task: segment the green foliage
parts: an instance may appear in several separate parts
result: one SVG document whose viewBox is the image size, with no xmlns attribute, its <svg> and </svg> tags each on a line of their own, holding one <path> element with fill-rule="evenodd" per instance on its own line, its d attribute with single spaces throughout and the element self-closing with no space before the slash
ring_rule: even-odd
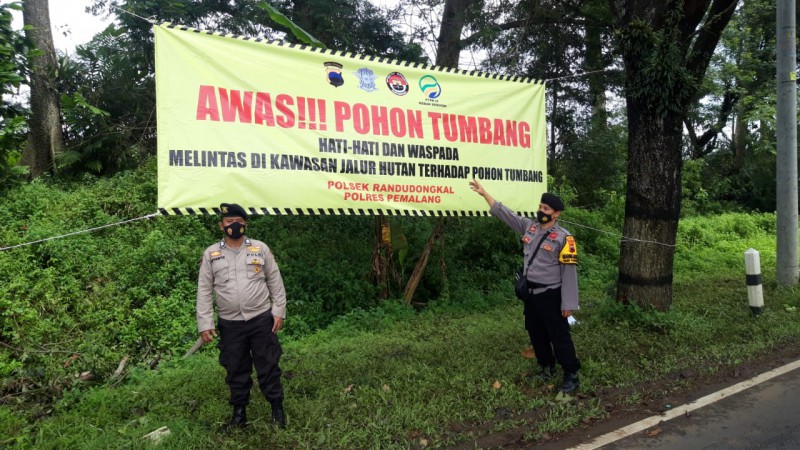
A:
<svg viewBox="0 0 800 450">
<path fill-rule="evenodd" d="M 772 274 L 766 274 L 765 293 L 772 300 L 762 317 L 753 320 L 742 297 L 743 284 L 735 285 L 728 277 L 714 275 L 678 286 L 673 311 L 667 313 L 646 312 L 605 299 L 589 304 L 586 300 L 603 296 L 595 290 L 584 291 L 584 308 L 576 313 L 580 324 L 571 328 L 582 362 L 582 393 L 588 399 L 559 403 L 545 386 L 525 380 L 535 371 L 532 361 L 518 356 L 529 343 L 520 323 L 520 306 L 509 290 L 480 306 L 472 301 L 465 307 L 452 303 L 419 312 L 398 302 L 387 302 L 373 311 L 357 310 L 335 321 L 330 328 L 285 342 L 282 363 L 289 428 L 278 431 L 269 424 L 270 408 L 255 388 L 249 410 L 250 432 L 230 434 L 221 439 L 218 430 L 230 413 L 223 369 L 218 365 L 216 349 L 210 348 L 188 359 L 162 362 L 158 370 L 134 369 L 122 386 L 69 390 L 54 406 L 50 418 L 29 424 L 10 408 L 0 412 L 0 430 L 7 430 L 8 441 L 24 448 L 147 448 L 140 436 L 166 425 L 172 433 L 160 446 L 166 448 L 259 448 L 266 442 L 278 448 L 406 448 L 420 446 L 423 438 L 429 448 L 447 448 L 473 441 L 478 433 L 497 432 L 519 427 L 527 430 L 529 440 L 549 433 L 573 430 L 587 420 L 603 417 L 605 408 L 660 398 L 652 386 L 663 386 L 671 394 L 691 379 L 675 383 L 676 374 L 699 370 L 715 373 L 782 346 L 795 344 L 800 331 L 796 317 L 797 289 L 775 289 Z M 603 394 L 609 390 L 628 393 L 616 399 Z M 762 238 L 766 233 L 756 230 L 748 236 Z M 768 218 L 756 217 L 754 223 L 768 223 Z"/>
<path fill-rule="evenodd" d="M 77 143 L 58 156 L 57 161 L 60 171 L 102 173 L 104 168 L 108 171 L 112 169 L 119 169 L 115 166 L 108 168 L 108 160 L 109 148 L 103 148 L 110 143 L 105 139 L 90 139 L 90 141 Z M 111 114 L 89 104 L 80 92 L 75 92 L 70 95 L 61 95 L 61 110 L 64 123 L 72 132 L 83 136 L 90 135 L 93 131 L 107 129 L 106 120 Z"/>
<path fill-rule="evenodd" d="M 632 304 L 624 304 L 614 300 L 609 299 L 600 303 L 595 313 L 597 314 L 599 319 L 611 326 L 617 326 L 622 325 L 628 327 L 642 330 L 646 332 L 659 333 L 668 333 L 674 330 L 676 325 L 676 320 L 675 313 L 670 311 L 664 312 L 658 311 L 654 309 L 644 309 L 638 305 Z"/>
<path fill-rule="evenodd" d="M 304 43 L 319 48 L 326 49 L 326 45 L 315 38 L 306 31 L 297 25 L 280 12 L 266 2 L 261 2 L 258 7 L 268 12 L 269 16 L 275 23 L 284 27 L 288 28 L 294 37 Z"/>
<path fill-rule="evenodd" d="M 279 262 L 289 298 L 289 314 L 282 337 L 285 347 L 283 367 L 290 428 L 277 434 L 268 424 L 269 406 L 256 395 L 249 412 L 255 432 L 231 436 L 220 442 L 215 431 L 229 413 L 223 374 L 212 345 L 188 360 L 177 359 L 196 339 L 194 304 L 198 261 L 203 249 L 220 238 L 216 217 L 162 217 L 0 252 L 0 317 L 0 362 L 1 392 L 12 401 L 0 413 L 0 426 L 5 444 L 29 448 L 139 448 L 142 435 L 166 425 L 173 433 L 162 445 L 168 448 L 258 447 L 266 436 L 273 445 L 289 448 L 371 448 L 415 446 L 424 437 L 432 447 L 453 446 L 467 437 L 451 430 L 489 424 L 496 430 L 528 425 L 532 436 L 570 428 L 585 418 L 602 414 L 602 403 L 555 403 L 547 391 L 524 380 L 531 371 L 531 361 L 516 356 L 528 344 L 510 279 L 522 252 L 518 237 L 494 218 L 451 219 L 420 286 L 417 306 L 407 306 L 397 299 L 377 301 L 377 289 L 367 279 L 372 253 L 374 217 L 327 217 L 256 217 L 251 222 L 249 234 L 268 243 Z M 583 362 L 582 381 L 588 396 L 603 389 L 674 376 L 676 370 L 741 361 L 799 335 L 797 290 L 778 290 L 773 284 L 775 215 L 734 213 L 682 219 L 676 249 L 675 303 L 668 314 L 644 310 L 612 301 L 625 199 L 613 192 L 597 193 L 604 203 L 594 209 L 569 208 L 561 218 L 578 240 L 582 307 L 573 334 Z M 140 169 L 106 178 L 84 177 L 80 182 L 45 178 L 8 190 L 0 218 L 0 240 L 4 247 L 153 213 L 156 193 L 154 163 Z M 757 322 L 750 320 L 741 280 L 742 252 L 752 246 L 761 250 L 769 306 Z M 433 224 L 420 218 L 397 217 L 408 242 L 409 263 L 417 259 Z M 108 378 L 124 356 L 130 356 L 127 380 L 118 386 Z M 576 194 L 568 185 L 559 182 L 557 191 L 572 203 Z M 75 376 L 90 371 L 96 380 L 82 383 Z M 148 370 L 149 361 L 161 360 L 157 371 Z M 38 420 L 44 408 L 52 409 L 49 419 Z M 537 419 L 525 419 L 530 411 L 542 411 Z"/>
<path fill-rule="evenodd" d="M 75 374 L 90 370 L 102 382 L 125 355 L 129 356 L 132 364 L 145 364 L 154 358 L 166 358 L 184 351 L 196 340 L 194 309 L 198 262 L 203 249 L 220 239 L 216 217 L 160 217 L 0 252 L 0 276 L 10 281 L 0 285 L 0 337 L 16 350 L 0 349 L 0 373 L 31 386 L 46 382 L 61 389 L 75 384 Z M 289 316 L 285 334 L 296 339 L 329 325 L 342 315 L 374 314 L 374 308 L 395 304 L 378 300 L 378 289 L 368 278 L 371 265 L 374 218 L 333 216 L 329 217 L 254 217 L 248 234 L 266 242 L 276 256 L 289 296 Z M 150 214 L 155 210 L 156 188 L 155 165 L 153 160 L 140 169 L 101 179 L 85 175 L 79 180 L 56 180 L 49 176 L 9 190 L 0 217 L 0 242 L 7 246 L 59 236 Z M 505 226 L 493 219 L 461 220 L 447 232 L 432 254 L 430 266 L 414 298 L 421 305 L 449 297 L 453 303 L 485 302 L 484 298 L 475 299 L 472 290 L 487 293 L 507 289 L 508 275 L 518 262 L 519 242 Z M 431 222 L 420 218 L 399 217 L 392 219 L 408 243 L 407 268 L 418 259 L 431 230 Z M 399 297 L 403 285 L 392 285 L 392 297 Z M 506 237 L 500 246 L 486 236 Z M 65 366 L 66 359 L 74 353 L 80 356 Z"/>
<path fill-rule="evenodd" d="M 670 113 L 681 113 L 693 98 L 697 83 L 685 66 L 686 46 L 679 37 L 680 29 L 678 25 L 682 18 L 681 8 L 670 8 L 665 17 L 659 17 L 660 22 L 658 30 L 647 20 L 635 16 L 622 26 L 616 28 L 616 41 L 620 51 L 624 55 L 627 71 L 635 74 L 626 87 L 626 95 L 643 107 L 662 117 Z"/>
<path fill-rule="evenodd" d="M 776 21 L 775 2 L 764 0 L 754 0 L 741 3 L 723 35 L 699 95 L 703 100 L 697 104 L 689 116 L 704 135 L 714 131 L 714 137 L 705 144 L 706 157 L 688 166 L 684 172 L 684 194 L 687 193 L 686 173 L 690 178 L 688 194 L 693 201 L 690 206 L 707 213 L 719 212 L 727 205 L 737 205 L 750 210 L 775 211 L 776 92 L 774 84 L 775 72 Z M 732 135 L 723 131 L 723 127 L 733 131 Z M 710 122 L 715 129 L 705 130 Z"/>
<path fill-rule="evenodd" d="M 750 248 L 754 248 L 761 252 L 762 271 L 766 270 L 770 265 L 774 266 L 776 221 L 775 213 L 755 213 L 751 214 L 735 213 L 723 214 L 682 220 L 679 224 L 678 238 L 675 261 L 676 281 L 693 280 L 701 280 L 709 272 L 721 275 L 741 278 L 744 266 L 743 253 Z"/>
<path fill-rule="evenodd" d="M 29 429 L 28 421 L 21 415 L 17 413 L 10 408 L 0 408 L 0 444 L 4 447 L 14 444 L 23 444 L 26 440 L 25 435 Z"/>
<path fill-rule="evenodd" d="M 563 141 L 564 151 L 552 170 L 556 177 L 565 179 L 560 185 L 567 185 L 576 191 L 575 200 L 568 203 L 575 206 L 596 207 L 604 204 L 606 199 L 605 195 L 609 191 L 623 192 L 625 186 L 627 150 L 626 143 L 626 131 L 622 125 L 592 128 L 586 124 L 582 124 L 588 131 L 577 131 L 573 139 Z"/>
<path fill-rule="evenodd" d="M 737 207 L 749 210 L 766 211 L 774 211 L 776 194 L 776 158 L 774 134 L 767 139 L 756 141 L 749 140 L 749 149 L 744 159 L 744 163 L 740 170 L 733 167 L 733 155 L 727 152 L 721 152 L 706 157 L 697 176 L 698 181 L 698 190 L 706 190 L 708 198 L 700 201 L 700 209 L 704 212 L 719 212 Z"/>
<path fill-rule="evenodd" d="M 18 2 L 0 4 L 0 190 L 10 187 L 17 183 L 23 175 L 27 174 L 27 169 L 17 166 L 26 140 L 27 108 L 10 98 L 25 82 L 27 48 L 23 36 L 12 28 L 12 10 L 20 10 L 22 5 Z"/>
<path fill-rule="evenodd" d="M 109 175 L 120 171 L 133 169 L 144 163 L 155 151 L 155 121 L 154 79 L 142 69 L 151 65 L 148 55 L 135 51 L 135 46 L 127 31 L 112 24 L 86 44 L 77 47 L 74 56 L 62 56 L 59 60 L 59 84 L 66 150 L 57 161 L 62 176 L 78 176 L 84 173 L 99 175 Z"/>
</svg>

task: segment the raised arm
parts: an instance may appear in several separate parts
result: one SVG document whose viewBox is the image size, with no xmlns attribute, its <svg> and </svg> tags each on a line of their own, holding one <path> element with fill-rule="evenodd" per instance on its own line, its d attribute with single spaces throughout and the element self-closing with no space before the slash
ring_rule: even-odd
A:
<svg viewBox="0 0 800 450">
<path fill-rule="evenodd" d="M 482 186 L 477 180 L 473 178 L 473 180 L 469 182 L 470 188 L 484 198 L 490 207 L 491 207 L 495 204 L 495 200 Z"/>
</svg>

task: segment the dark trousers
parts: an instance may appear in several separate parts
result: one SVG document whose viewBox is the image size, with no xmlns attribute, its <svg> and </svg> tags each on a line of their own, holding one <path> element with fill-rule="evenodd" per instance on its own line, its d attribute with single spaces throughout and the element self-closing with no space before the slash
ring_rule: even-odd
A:
<svg viewBox="0 0 800 450">
<path fill-rule="evenodd" d="M 253 365 L 255 365 L 258 377 L 259 388 L 267 400 L 272 403 L 283 399 L 283 390 L 280 379 L 281 371 L 278 364 L 282 351 L 278 338 L 272 331 L 274 320 L 271 312 L 267 312 L 247 321 L 231 321 L 222 319 L 218 320 L 220 338 L 218 346 L 220 350 L 220 363 L 227 371 L 226 381 L 230 389 L 230 404 L 243 406 L 249 403 L 250 392 L 253 382 L 251 376 Z"/>
<path fill-rule="evenodd" d="M 547 290 L 538 294 L 529 294 L 524 303 L 525 325 L 538 362 L 542 367 L 553 366 L 557 361 L 562 367 L 565 372 L 577 372 L 580 366 L 571 337 L 568 319 L 562 316 L 561 307 L 561 288 Z"/>
</svg>

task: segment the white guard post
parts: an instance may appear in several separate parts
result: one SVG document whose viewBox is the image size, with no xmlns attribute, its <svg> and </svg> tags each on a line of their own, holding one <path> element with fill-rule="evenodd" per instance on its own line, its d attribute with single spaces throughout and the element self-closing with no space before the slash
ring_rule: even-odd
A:
<svg viewBox="0 0 800 450">
<path fill-rule="evenodd" d="M 748 295 L 749 306 L 752 313 L 757 316 L 761 313 L 764 305 L 760 264 L 760 253 L 756 250 L 750 247 L 744 254 L 746 273 L 746 280 Z"/>
</svg>

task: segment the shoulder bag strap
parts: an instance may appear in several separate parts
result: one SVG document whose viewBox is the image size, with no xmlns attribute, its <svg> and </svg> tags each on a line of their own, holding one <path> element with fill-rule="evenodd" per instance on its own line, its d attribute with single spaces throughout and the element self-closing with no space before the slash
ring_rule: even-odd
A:
<svg viewBox="0 0 800 450">
<path fill-rule="evenodd" d="M 529 259 L 527 264 L 524 269 L 523 274 L 527 275 L 527 271 L 541 247 L 541 245 L 545 239 L 547 237 L 548 233 L 544 233 L 542 237 L 539 241 L 534 251 Z"/>
</svg>

